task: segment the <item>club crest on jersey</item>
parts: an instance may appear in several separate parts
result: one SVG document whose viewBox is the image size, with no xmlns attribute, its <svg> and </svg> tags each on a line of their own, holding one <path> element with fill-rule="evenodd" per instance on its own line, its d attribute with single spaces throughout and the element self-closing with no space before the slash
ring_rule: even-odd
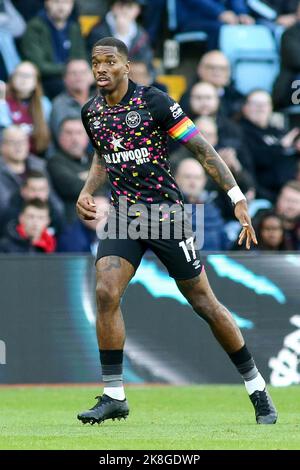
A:
<svg viewBox="0 0 300 470">
<path fill-rule="evenodd" d="M 126 116 L 125 120 L 127 125 L 131 128 L 135 128 L 139 125 L 141 121 L 141 117 L 139 113 L 135 111 L 130 111 Z"/>
</svg>

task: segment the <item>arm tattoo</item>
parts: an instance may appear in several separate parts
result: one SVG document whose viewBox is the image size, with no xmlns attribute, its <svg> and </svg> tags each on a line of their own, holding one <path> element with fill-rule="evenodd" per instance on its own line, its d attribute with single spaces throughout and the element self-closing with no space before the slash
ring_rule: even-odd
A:
<svg viewBox="0 0 300 470">
<path fill-rule="evenodd" d="M 104 184 L 106 179 L 106 175 L 105 166 L 101 157 L 96 151 L 94 154 L 92 163 L 89 172 L 88 177 L 82 190 L 82 192 L 86 192 L 92 195 L 100 185 Z"/>
<path fill-rule="evenodd" d="M 205 170 L 222 189 L 227 192 L 230 189 L 237 184 L 234 177 L 226 164 L 223 160 L 210 144 L 198 133 L 196 136 L 192 138 L 185 144 L 188 149 L 194 154 Z"/>
</svg>

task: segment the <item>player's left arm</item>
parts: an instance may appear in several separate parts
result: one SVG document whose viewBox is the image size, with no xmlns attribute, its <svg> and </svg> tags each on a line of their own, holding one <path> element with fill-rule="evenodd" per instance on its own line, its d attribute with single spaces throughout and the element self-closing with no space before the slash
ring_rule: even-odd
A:
<svg viewBox="0 0 300 470">
<path fill-rule="evenodd" d="M 250 250 L 251 242 L 257 243 L 255 232 L 252 226 L 251 219 L 249 215 L 246 199 L 237 184 L 230 170 L 220 156 L 201 134 L 194 124 L 183 111 L 179 104 L 168 95 L 152 87 L 150 87 L 147 93 L 147 103 L 155 122 L 159 125 L 161 129 L 166 130 L 169 136 L 174 140 L 186 146 L 195 156 L 202 165 L 205 170 L 228 195 L 231 199 L 234 205 L 234 212 L 242 227 L 238 243 L 241 245 L 246 239 L 246 248 Z"/>
<path fill-rule="evenodd" d="M 225 191 L 228 192 L 232 188 L 237 185 L 235 178 L 226 164 L 220 156 L 216 151 L 206 140 L 200 133 L 198 133 L 184 144 L 195 156 L 201 164 L 209 176 L 211 176 L 216 183 Z"/>
<path fill-rule="evenodd" d="M 234 212 L 236 217 L 242 226 L 242 230 L 239 236 L 238 244 L 241 245 L 245 239 L 246 241 L 246 248 L 250 250 L 251 242 L 257 244 L 257 239 L 248 210 L 246 199 L 242 194 L 233 175 L 227 165 L 216 151 L 206 140 L 200 133 L 197 133 L 187 141 L 183 143 L 195 156 L 202 165 L 208 175 L 212 177 L 215 182 L 229 195 L 234 204 Z"/>
</svg>

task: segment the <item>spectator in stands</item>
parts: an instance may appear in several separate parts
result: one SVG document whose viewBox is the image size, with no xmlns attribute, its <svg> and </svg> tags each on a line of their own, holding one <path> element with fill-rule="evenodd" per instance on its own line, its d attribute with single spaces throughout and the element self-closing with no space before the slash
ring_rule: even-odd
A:
<svg viewBox="0 0 300 470">
<path fill-rule="evenodd" d="M 0 0 L 0 80 L 6 81 L 19 62 L 20 60 L 15 44 L 14 39 L 22 36 L 26 28 L 26 24 L 24 20 L 17 10 L 14 7 L 11 0 Z"/>
<path fill-rule="evenodd" d="M 300 56 L 299 52 L 300 36 L 300 1 L 297 10 L 296 23 L 285 31 L 282 36 L 280 52 L 281 60 L 281 67 L 279 75 L 276 80 L 273 89 L 273 100 L 275 108 L 278 109 L 284 108 L 293 104 L 292 95 L 295 91 L 295 87 L 291 87 L 294 80 L 300 80 Z M 299 90 L 299 83 L 298 88 Z"/>
<path fill-rule="evenodd" d="M 9 253 L 26 253 L 30 254 L 39 253 L 50 253 L 55 251 L 56 243 L 55 238 L 51 235 L 47 229 L 50 221 L 49 214 L 49 208 L 47 203 L 38 199 L 34 199 L 25 203 L 24 207 L 19 215 L 18 222 L 13 222 L 8 225 L 5 235 L 0 241 L 0 252 Z"/>
<path fill-rule="evenodd" d="M 89 140 L 82 123 L 80 119 L 72 117 L 66 117 L 61 124 L 60 133 L 58 137 L 58 149 L 48 163 L 48 169 L 55 189 L 65 204 L 66 218 L 68 223 L 72 223 L 77 217 L 75 207 L 77 199 L 86 179 L 91 162 L 87 155 L 86 151 Z"/>
<path fill-rule="evenodd" d="M 2 33 L 0 30 L 0 82 L 7 82 L 8 78 L 11 73 L 15 68 L 20 61 L 20 58 L 16 48 L 13 39 L 6 33 Z"/>
<path fill-rule="evenodd" d="M 258 244 L 256 248 L 259 250 L 282 251 L 291 249 L 286 239 L 284 225 L 282 218 L 273 211 L 265 211 L 260 215 L 259 219 L 256 224 L 256 232 L 257 236 Z"/>
<path fill-rule="evenodd" d="M 94 81 L 90 66 L 86 60 L 82 59 L 73 59 L 67 63 L 64 75 L 65 90 L 54 99 L 52 105 L 52 111 L 50 119 L 50 124 L 53 137 L 57 143 L 60 127 L 62 122 L 67 116 L 71 116 L 81 119 L 81 108 L 88 100 L 90 96 L 90 89 Z"/>
<path fill-rule="evenodd" d="M 216 87 L 220 100 L 222 112 L 228 116 L 232 116 L 239 111 L 242 103 L 242 95 L 236 90 L 231 82 L 231 74 L 229 61 L 221 51 L 213 50 L 203 55 L 197 67 L 197 77 L 194 83 L 201 81 L 209 83 Z M 190 90 L 183 95 L 181 100 L 181 104 L 184 109 L 187 109 L 190 95 Z"/>
<path fill-rule="evenodd" d="M 288 243 L 291 249 L 296 250 L 300 250 L 300 182 L 293 180 L 285 184 L 282 188 L 276 203 L 276 213 L 282 217 L 287 236 Z"/>
<path fill-rule="evenodd" d="M 299 133 L 299 129 L 293 129 L 287 134 L 282 130 L 269 125 L 272 114 L 272 103 L 270 95 L 266 91 L 260 90 L 256 90 L 247 95 L 242 112 L 243 118 L 239 121 L 244 131 L 244 138 L 251 155 L 253 163 L 258 196 L 264 198 L 274 201 L 282 185 L 294 176 L 296 169 L 297 156 L 294 147 L 294 141 Z"/>
<path fill-rule="evenodd" d="M 103 196 L 95 196 L 94 199 L 97 209 L 97 219 L 89 221 L 84 221 L 78 218 L 71 224 L 67 225 L 64 230 L 59 236 L 57 242 L 57 252 L 70 252 L 89 253 L 96 254 L 97 247 L 99 240 L 99 236 L 105 225 L 110 205 L 109 199 Z"/>
<path fill-rule="evenodd" d="M 35 17 L 29 21 L 26 32 L 22 39 L 21 46 L 23 56 L 37 65 L 41 73 L 44 88 L 48 97 L 53 98 L 63 90 L 63 77 L 64 67 L 67 61 L 72 58 L 86 58 L 86 53 L 85 46 L 78 23 L 71 19 L 71 14 L 74 4 L 74 0 L 45 0 L 45 8 Z"/>
<path fill-rule="evenodd" d="M 8 78 L 20 61 L 20 58 L 15 43 L 15 39 L 21 37 L 26 28 L 26 23 L 18 11 L 14 7 L 10 0 L 0 0 L 0 79 L 6 82 Z"/>
<path fill-rule="evenodd" d="M 233 25 L 240 24 L 249 25 L 255 22 L 254 18 L 250 15 L 246 0 L 203 0 L 199 1 L 191 0 L 176 0 L 177 6 L 177 18 L 178 28 L 180 32 L 203 31 L 207 33 L 208 37 L 207 42 L 207 46 L 209 50 L 218 48 L 218 44 L 219 32 L 222 25 L 226 24 Z"/>
<path fill-rule="evenodd" d="M 50 132 L 47 123 L 49 120 L 51 108 L 51 104 L 48 98 L 44 96 L 37 67 L 33 64 L 29 62 L 21 62 L 16 68 L 9 80 L 6 95 L 6 102 L 0 103 L 0 127 L 6 127 L 12 124 L 21 125 L 26 131 L 30 137 L 30 151 L 41 156 L 47 150 L 50 140 Z"/>
<path fill-rule="evenodd" d="M 141 59 L 143 58 L 135 57 L 130 61 L 130 72 L 129 77 L 135 82 L 141 85 L 148 86 L 154 86 L 167 93 L 167 89 L 165 85 L 156 81 L 155 78 L 155 70 L 152 66 L 151 68 Z"/>
<path fill-rule="evenodd" d="M 154 48 L 156 47 L 157 43 L 162 37 L 163 25 L 163 21 L 165 18 L 166 9 L 167 5 L 167 0 L 152 0 L 150 1 L 146 1 L 143 13 L 143 23 L 146 29 L 150 39 L 151 43 Z"/>
<path fill-rule="evenodd" d="M 21 36 L 25 31 L 26 27 L 26 23 L 20 13 L 16 9 L 13 4 L 11 0 L 0 0 L 0 27 L 1 31 L 4 31 L 10 33 L 12 37 L 16 38 Z"/>
<path fill-rule="evenodd" d="M 188 112 L 193 119 L 202 116 L 214 116 L 221 115 L 220 108 L 220 99 L 218 95 L 217 88 L 210 83 L 206 82 L 197 82 L 191 89 Z"/>
<path fill-rule="evenodd" d="M 269 0 L 265 2 L 260 0 L 259 2 L 249 2 L 248 7 L 254 12 L 254 16 L 260 19 L 270 20 L 267 22 L 272 22 L 275 27 L 277 25 L 286 28 L 293 26 L 297 20 L 296 17 L 296 13 L 297 7 L 299 0 Z M 272 9 L 267 11 L 262 7 L 266 6 Z M 274 30 L 274 26 L 272 29 Z"/>
<path fill-rule="evenodd" d="M 194 158 L 184 158 L 179 164 L 175 175 L 176 181 L 183 194 L 185 203 L 192 204 L 193 227 L 196 233 L 197 240 L 200 245 L 203 240 L 203 244 L 202 248 L 205 250 L 219 250 L 226 249 L 227 245 L 227 240 L 223 230 L 224 224 L 220 211 L 214 202 L 215 194 L 209 193 L 205 190 L 206 180 L 206 176 L 203 168 L 199 162 Z M 195 217 L 196 204 L 204 204 L 204 215 L 203 226 L 195 225 Z"/>
<path fill-rule="evenodd" d="M 153 55 L 148 35 L 143 27 L 137 24 L 137 19 L 141 12 L 141 7 L 145 2 L 142 0 L 112 0 L 110 9 L 103 20 L 93 27 L 87 39 L 87 45 L 90 52 L 95 43 L 103 37 L 112 36 L 123 41 L 127 46 L 129 50 L 129 59 L 137 55 L 143 57 L 143 61 L 149 66 L 151 66 Z"/>
<path fill-rule="evenodd" d="M 230 64 L 226 56 L 220 51 L 211 51 L 211 52 L 204 54 L 199 63 L 197 70 L 197 74 L 200 80 L 210 83 L 216 87 L 220 98 L 222 107 L 227 115 L 231 115 L 240 110 L 242 95 L 236 90 L 231 82 L 231 75 Z"/>
<path fill-rule="evenodd" d="M 252 171 L 251 159 L 244 142 L 242 133 L 238 125 L 224 114 L 220 106 L 220 99 L 216 87 L 209 83 L 205 82 L 198 82 L 192 87 L 191 91 L 188 114 L 194 119 L 203 116 L 209 116 L 215 120 L 217 127 L 219 145 L 225 147 L 233 147 L 239 154 L 241 163 L 247 170 Z"/>
<path fill-rule="evenodd" d="M 13 0 L 13 4 L 22 15 L 23 17 L 26 21 L 27 22 L 33 17 L 43 8 L 44 4 L 44 0 Z"/>
<path fill-rule="evenodd" d="M 62 230 L 64 223 L 64 207 L 62 202 L 50 186 L 47 176 L 42 171 L 31 170 L 33 171 L 28 171 L 26 178 L 22 183 L 21 188 L 16 191 L 11 197 L 3 214 L 0 214 L 0 231 L 2 232 L 1 228 L 3 228 L 12 220 L 16 220 L 25 202 L 37 199 L 48 203 L 50 214 L 50 225 L 54 230 L 56 234 Z"/>
<path fill-rule="evenodd" d="M 45 0 L 13 0 L 13 2 L 15 6 L 22 15 L 24 19 L 28 22 L 30 20 L 35 16 L 42 10 L 44 6 Z M 76 20 L 78 17 L 77 10 L 77 6 L 75 2 L 72 12 L 71 17 Z"/>
<path fill-rule="evenodd" d="M 13 125 L 3 130 L 0 150 L 0 214 L 3 214 L 7 207 L 10 199 L 20 188 L 29 171 L 34 170 L 45 172 L 45 164 L 43 160 L 29 153 L 29 138 L 25 130 L 19 126 Z"/>
</svg>

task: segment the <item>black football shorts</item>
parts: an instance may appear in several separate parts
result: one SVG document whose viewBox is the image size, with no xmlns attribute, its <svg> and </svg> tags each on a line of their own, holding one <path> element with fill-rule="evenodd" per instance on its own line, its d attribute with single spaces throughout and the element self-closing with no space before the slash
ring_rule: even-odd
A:
<svg viewBox="0 0 300 470">
<path fill-rule="evenodd" d="M 157 256 L 167 269 L 171 277 L 177 280 L 184 280 L 193 278 L 200 274 L 202 270 L 202 265 L 199 250 L 196 245 L 195 235 L 190 227 L 190 230 L 182 231 L 182 238 L 175 238 L 174 231 L 171 230 L 170 237 L 166 239 L 162 237 L 160 232 L 157 239 L 149 237 L 146 239 L 141 238 L 135 239 L 128 238 L 124 239 L 119 237 L 107 238 L 101 239 L 99 243 L 96 262 L 101 258 L 108 256 L 118 256 L 127 260 L 137 269 L 146 250 L 151 249 Z M 104 230 L 106 232 L 107 225 Z"/>
</svg>

